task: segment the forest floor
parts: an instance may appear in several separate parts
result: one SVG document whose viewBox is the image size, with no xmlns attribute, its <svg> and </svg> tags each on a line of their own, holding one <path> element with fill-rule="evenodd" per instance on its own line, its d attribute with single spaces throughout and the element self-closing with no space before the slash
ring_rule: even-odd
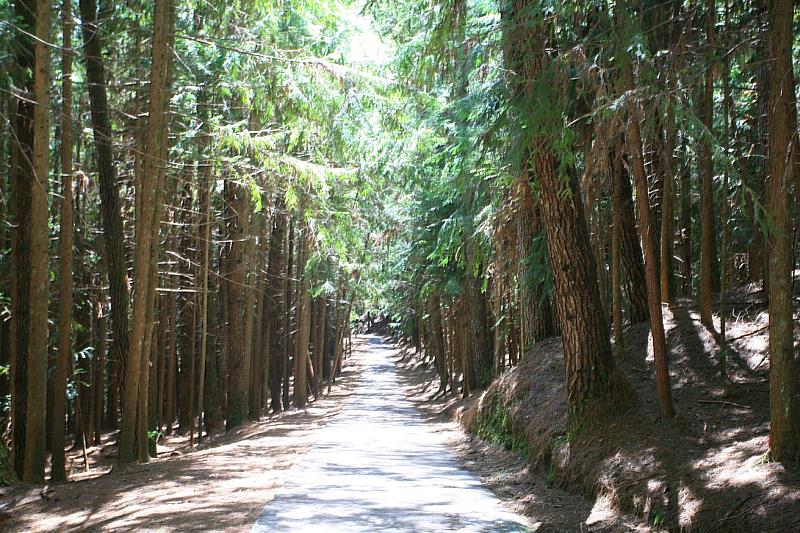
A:
<svg viewBox="0 0 800 533">
<path fill-rule="evenodd" d="M 321 429 L 341 410 L 360 383 L 362 373 L 358 357 L 347 361 L 330 394 L 309 404 L 306 409 L 289 411 L 248 424 L 229 433 L 206 439 L 192 451 L 185 436 L 169 437 L 159 448 L 159 455 L 146 464 L 132 466 L 119 471 L 112 467 L 116 451 L 113 433 L 105 436 L 103 446 L 89 448 L 90 472 L 75 472 L 68 483 L 34 487 L 21 485 L 0 488 L 0 531 L 19 532 L 59 531 L 249 531 L 266 503 L 272 499 L 292 468 L 309 450 Z M 82 453 L 73 451 L 67 461 L 77 470 L 83 470 Z"/>
<path fill-rule="evenodd" d="M 617 524 L 589 523 L 593 516 L 622 510 L 649 524 L 682 531 L 736 532 L 747 531 L 772 532 L 800 531 L 800 469 L 768 461 L 769 404 L 766 307 L 759 287 L 751 286 L 728 293 L 728 379 L 721 381 L 718 363 L 720 350 L 716 339 L 700 324 L 698 311 L 688 300 L 664 307 L 676 419 L 666 422 L 660 421 L 651 343 L 647 323 L 630 326 L 625 333 L 625 356 L 620 366 L 639 399 L 634 410 L 574 438 L 567 435 L 563 356 L 559 338 L 543 340 L 518 366 L 502 375 L 479 399 L 465 401 L 437 394 L 438 379 L 419 384 L 431 400 L 428 408 L 460 420 L 467 427 L 475 427 L 475 421 L 501 404 L 513 434 L 521 439 L 528 460 L 515 466 L 484 468 L 489 483 L 513 492 L 523 507 L 539 498 L 542 477 L 547 487 L 562 487 L 594 502 L 588 523 L 592 532 L 616 528 Z M 487 462 L 479 444 L 467 440 L 464 445 L 466 461 Z M 580 508 L 580 501 L 567 498 L 565 508 Z M 537 507 L 524 510 L 527 515 L 536 517 Z M 577 514 L 587 516 L 585 508 Z"/>
</svg>

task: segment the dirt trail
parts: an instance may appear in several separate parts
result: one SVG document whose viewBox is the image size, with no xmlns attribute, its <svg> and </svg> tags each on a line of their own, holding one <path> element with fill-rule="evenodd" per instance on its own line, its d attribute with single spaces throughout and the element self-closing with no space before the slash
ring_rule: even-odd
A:
<svg viewBox="0 0 800 533">
<path fill-rule="evenodd" d="M 526 520 L 505 510 L 498 499 L 472 473 L 460 468 L 451 449 L 447 447 L 446 436 L 424 421 L 420 413 L 407 399 L 398 379 L 394 358 L 397 351 L 376 336 L 362 337 L 366 343 L 357 355 L 363 365 L 362 384 L 343 409 L 319 434 L 310 451 L 289 475 L 287 484 L 267 506 L 252 531 L 257 532 L 343 531 L 352 532 L 417 532 L 432 531 L 495 532 L 528 531 Z"/>
</svg>

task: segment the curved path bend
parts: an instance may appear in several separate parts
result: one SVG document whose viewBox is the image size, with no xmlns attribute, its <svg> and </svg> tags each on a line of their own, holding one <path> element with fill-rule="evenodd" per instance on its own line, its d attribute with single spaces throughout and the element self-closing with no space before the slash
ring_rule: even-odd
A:
<svg viewBox="0 0 800 533">
<path fill-rule="evenodd" d="M 433 426 L 424 422 L 417 410 L 405 396 L 392 361 L 393 349 L 376 336 L 366 336 L 356 356 L 362 368 L 361 383 L 343 409 L 320 431 L 318 439 L 307 454 L 289 474 L 285 485 L 265 507 L 252 529 L 253 533 L 280 532 L 314 532 L 318 533 L 361 532 L 508 532 L 529 531 L 526 520 L 504 509 L 498 499 L 472 474 L 459 466 L 443 435 L 436 432 Z"/>
</svg>

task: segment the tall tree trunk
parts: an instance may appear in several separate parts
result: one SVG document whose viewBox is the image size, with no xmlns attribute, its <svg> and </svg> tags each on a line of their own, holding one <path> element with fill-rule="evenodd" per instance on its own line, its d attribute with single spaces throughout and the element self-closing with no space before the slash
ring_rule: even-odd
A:
<svg viewBox="0 0 800 533">
<path fill-rule="evenodd" d="M 612 160 L 611 164 L 613 169 L 612 175 L 613 179 L 612 206 L 612 257 L 611 261 L 612 279 L 612 312 L 614 348 L 617 359 L 623 359 L 625 350 L 624 345 L 622 310 L 622 275 L 621 252 L 621 228 L 623 200 L 621 187 L 622 173 L 617 167 L 622 164 L 621 153 L 611 153 Z"/>
<path fill-rule="evenodd" d="M 516 226 L 519 268 L 517 274 L 519 287 L 521 344 L 520 349 L 523 358 L 531 349 L 535 342 L 553 335 L 552 313 L 550 307 L 550 298 L 543 295 L 540 281 L 541 271 L 550 265 L 533 265 L 531 261 L 534 251 L 534 240 L 541 231 L 539 216 L 529 181 L 528 173 L 526 168 L 524 180 L 518 180 L 517 191 L 519 198 L 516 215 Z M 530 275 L 535 268 L 538 275 Z"/>
<path fill-rule="evenodd" d="M 250 397 L 249 416 L 250 420 L 256 421 L 260 418 L 263 408 L 262 404 L 264 383 L 265 369 L 263 354 L 265 350 L 264 341 L 264 304 L 266 293 L 266 282 L 264 273 L 266 269 L 266 258 L 268 254 L 268 246 L 265 245 L 267 218 L 262 212 L 260 216 L 258 237 L 259 241 L 256 253 L 257 260 L 253 280 L 256 301 L 255 306 L 255 314 L 252 340 L 251 361 Z"/>
<path fill-rule="evenodd" d="M 296 311 L 295 284 L 293 276 L 295 275 L 296 231 L 296 223 L 294 219 L 290 217 L 288 234 L 286 279 L 285 292 L 285 303 L 286 321 L 283 336 L 282 358 L 283 382 L 282 397 L 283 409 L 287 411 L 290 407 L 289 397 L 290 387 L 290 377 L 292 370 L 290 363 L 290 356 L 294 351 L 294 329 L 296 322 L 294 319 Z"/>
<path fill-rule="evenodd" d="M 630 388 L 615 366 L 608 334 L 608 325 L 601 306 L 595 266 L 575 175 L 566 178 L 553 150 L 553 136 L 561 128 L 560 115 L 552 111 L 537 126 L 539 132 L 531 138 L 531 150 L 541 191 L 542 221 L 547 234 L 565 362 L 570 427 L 575 431 L 597 420 L 599 416 L 623 408 Z M 529 90 L 523 100 L 527 105 L 515 104 L 523 117 L 528 109 L 558 110 L 560 106 L 560 73 L 545 51 L 554 44 L 547 41 L 551 29 L 534 2 L 520 0 L 510 6 L 511 12 L 501 12 L 505 23 L 513 26 L 509 33 L 520 37 L 506 48 L 523 54 L 525 66 L 524 78 L 531 80 L 537 90 Z M 543 76 L 547 76 L 548 83 L 540 83 Z"/>
<path fill-rule="evenodd" d="M 768 288 L 770 379 L 770 429 L 769 444 L 771 457 L 779 461 L 800 461 L 800 409 L 794 348 L 792 304 L 792 223 L 789 205 L 789 192 L 793 179 L 793 150 L 796 146 L 794 138 L 797 134 L 792 124 L 793 106 L 796 110 L 792 52 L 793 1 L 771 0 L 769 7 L 769 26 L 768 37 L 770 62 L 769 83 L 769 174 L 765 184 L 768 216 L 772 225 L 768 238 Z"/>
<path fill-rule="evenodd" d="M 195 283 L 193 273 L 195 260 L 191 257 L 191 253 L 194 248 L 194 234 L 192 180 L 194 165 L 184 164 L 181 181 L 183 185 L 180 194 L 180 214 L 175 218 L 181 222 L 176 229 L 178 237 L 176 241 L 181 258 L 178 263 L 178 269 L 180 273 L 178 286 L 182 289 L 178 292 L 179 320 L 178 352 L 180 356 L 178 386 L 182 393 L 178 398 L 178 410 L 179 432 L 184 435 L 189 429 L 191 420 L 190 411 L 191 396 L 187 393 L 191 387 L 191 376 L 195 354 L 193 348 L 196 344 L 194 327 L 196 303 L 192 289 Z"/>
<path fill-rule="evenodd" d="M 440 299 L 438 294 L 430 295 L 428 301 L 429 308 L 428 331 L 428 347 L 434 359 L 436 369 L 439 376 L 440 384 L 439 392 L 446 392 L 449 378 L 445 359 L 446 355 L 444 343 L 443 328 L 442 324 Z"/>
<path fill-rule="evenodd" d="M 639 211 L 642 240 L 645 250 L 645 270 L 649 311 L 649 319 L 652 338 L 660 410 L 662 418 L 669 420 L 675 416 L 671 395 L 671 389 L 668 365 L 668 355 L 662 314 L 658 262 L 658 251 L 656 245 L 656 232 L 649 202 L 647 179 L 645 170 L 640 129 L 641 111 L 638 104 L 635 102 L 628 125 L 627 140 L 636 187 L 636 194 Z M 625 75 L 628 91 L 632 92 L 635 88 L 631 62 L 632 58 L 628 58 L 625 68 Z"/>
<path fill-rule="evenodd" d="M 149 101 L 149 110 L 143 174 L 137 192 L 137 220 L 135 280 L 135 296 L 129 349 L 126 365 L 122 422 L 119 441 L 119 464 L 134 462 L 137 424 L 137 416 L 146 417 L 147 412 L 136 412 L 147 403 L 139 397 L 140 374 L 145 363 L 143 350 L 145 346 L 144 339 L 147 333 L 147 321 L 153 250 L 158 248 L 158 242 L 153 243 L 153 235 L 159 229 L 160 207 L 158 202 L 160 187 L 160 156 L 162 152 L 162 144 L 167 142 L 168 123 L 163 113 L 164 103 L 168 90 L 168 65 L 170 52 L 167 41 L 173 33 L 173 0 L 156 0 L 153 25 L 153 47 Z"/>
<path fill-rule="evenodd" d="M 202 91 L 198 104 L 198 111 L 202 119 L 201 132 L 198 150 L 201 158 L 197 172 L 202 220 L 199 226 L 200 243 L 203 251 L 201 267 L 202 282 L 200 304 L 200 351 L 198 385 L 198 410 L 199 414 L 198 427 L 198 441 L 202 441 L 203 431 L 205 427 L 205 391 L 206 369 L 209 341 L 208 335 L 209 327 L 209 306 L 208 301 L 209 285 L 211 225 L 211 197 L 213 184 L 211 162 L 205 154 L 208 142 L 208 128 L 207 95 Z"/>
<path fill-rule="evenodd" d="M 722 222 L 722 236 L 720 248 L 720 280 L 719 303 L 720 329 L 718 342 L 719 346 L 719 364 L 721 380 L 725 381 L 727 373 L 726 363 L 728 347 L 727 342 L 726 298 L 725 293 L 728 287 L 728 268 L 730 211 L 729 204 L 729 175 L 728 164 L 724 169 L 721 218 Z M 723 73 L 723 113 L 724 117 L 723 146 L 725 155 L 730 153 L 730 125 L 732 100 L 730 82 L 730 62 L 727 55 L 724 60 Z M 724 2 L 724 20 L 726 29 L 730 29 L 730 24 L 728 0 Z"/>
<path fill-rule="evenodd" d="M 258 263 L 255 244 L 258 233 L 257 228 L 251 221 L 248 227 L 253 227 L 256 231 L 249 231 L 246 239 L 244 252 L 246 277 L 245 287 L 244 318 L 244 349 L 243 356 L 246 360 L 247 371 L 246 375 L 247 401 L 245 410 L 249 418 L 251 403 L 254 399 L 252 382 L 253 372 L 253 348 L 255 296 L 258 272 Z"/>
<path fill-rule="evenodd" d="M 701 258 L 700 273 L 700 316 L 702 324 L 710 331 L 715 332 L 712 311 L 712 299 L 713 283 L 712 278 L 716 269 L 716 258 L 713 252 L 714 219 L 713 214 L 713 191 L 712 184 L 713 172 L 712 151 L 711 142 L 707 138 L 702 141 L 701 166 L 701 245 L 700 254 Z M 703 102 L 703 123 L 706 130 L 706 135 L 710 135 L 713 130 L 713 96 L 714 66 L 711 58 L 706 68 Z M 715 0 L 707 0 L 706 4 L 707 30 L 707 40 L 708 54 L 712 54 L 711 50 L 714 46 Z"/>
<path fill-rule="evenodd" d="M 680 204 L 679 212 L 680 222 L 679 227 L 680 231 L 681 265 L 680 269 L 682 278 L 681 289 L 681 295 L 689 297 L 692 293 L 692 277 L 693 273 L 692 264 L 693 259 L 692 246 L 692 196 L 690 171 L 687 164 L 687 168 L 680 174 Z"/>
<path fill-rule="evenodd" d="M 660 236 L 660 277 L 661 299 L 664 303 L 672 301 L 673 246 L 674 218 L 673 208 L 674 198 L 673 185 L 675 180 L 674 169 L 674 154 L 676 134 L 674 119 L 674 105 L 670 94 L 666 103 L 667 109 L 663 142 L 665 150 L 663 155 L 664 161 L 664 183 L 661 215 Z M 671 89 L 674 85 L 671 79 L 668 85 Z"/>
<path fill-rule="evenodd" d="M 620 173 L 618 180 L 622 197 L 621 224 L 621 255 L 625 282 L 623 287 L 629 303 L 629 319 L 632 324 L 646 321 L 649 317 L 645 276 L 642 251 L 636 227 L 636 218 L 634 213 L 633 200 L 630 178 L 624 167 L 621 157 L 615 165 L 614 171 Z"/>
<path fill-rule="evenodd" d="M 304 224 L 298 235 L 300 247 L 298 257 L 297 271 L 298 281 L 297 312 L 297 335 L 295 343 L 294 370 L 294 407 L 301 408 L 306 406 L 308 395 L 307 369 L 309 353 L 308 348 L 309 342 L 311 305 L 310 300 L 310 282 L 305 270 L 306 265 L 311 249 L 311 239 L 310 228 Z"/>
<path fill-rule="evenodd" d="M 107 342 L 107 325 L 105 307 L 105 292 L 101 289 L 96 306 L 97 312 L 97 371 L 94 394 L 95 402 L 95 417 L 96 421 L 94 439 L 94 444 L 98 446 L 101 445 L 102 437 L 105 389 L 106 391 L 106 364 Z"/>
<path fill-rule="evenodd" d="M 29 216 L 30 248 L 29 281 L 29 333 L 27 361 L 27 401 L 25 451 L 22 480 L 27 483 L 40 483 L 44 481 L 46 454 L 46 406 L 48 355 L 48 288 L 49 284 L 48 241 L 49 212 L 48 201 L 50 152 L 49 148 L 50 78 L 50 52 L 49 47 L 52 4 L 49 0 L 36 0 L 36 32 L 34 82 L 34 123 L 32 154 L 33 180 L 31 184 L 31 206 Z"/>
<path fill-rule="evenodd" d="M 21 28 L 16 35 L 14 81 L 18 91 L 12 103 L 12 129 L 11 182 L 13 193 L 12 269 L 13 273 L 11 294 L 12 316 L 10 337 L 12 372 L 13 465 L 17 477 L 23 477 L 23 467 L 26 450 L 26 431 L 28 396 L 27 391 L 30 300 L 29 278 L 31 245 L 30 222 L 32 186 L 35 180 L 34 168 L 31 163 L 34 138 L 34 108 L 33 81 L 29 76 L 35 67 L 34 60 L 35 4 L 34 0 L 17 0 L 14 13 Z"/>
<path fill-rule="evenodd" d="M 62 11 L 63 43 L 62 62 L 62 100 L 61 155 L 62 177 L 61 217 L 60 226 L 59 313 L 58 357 L 53 389 L 54 398 L 52 419 L 53 427 L 51 482 L 61 482 L 66 480 L 65 461 L 65 424 L 66 390 L 69 368 L 72 357 L 72 336 L 71 338 L 73 263 L 72 162 L 72 51 L 71 47 L 72 23 L 71 0 L 64 0 Z M 95 410 L 95 423 L 99 429 L 102 417 L 97 415 Z M 95 390 L 100 385 L 95 381 Z M 102 395 L 99 399 L 102 405 Z"/>
<path fill-rule="evenodd" d="M 282 411 L 281 392 L 281 384 L 284 372 L 284 342 L 288 310 L 286 306 L 286 256 L 284 252 L 286 237 L 287 220 L 284 212 L 285 206 L 282 197 L 279 193 L 276 203 L 275 215 L 273 219 L 270 246 L 267 278 L 269 295 L 267 312 L 269 316 L 268 328 L 270 367 L 270 371 L 268 376 L 272 410 L 276 413 Z"/>
<path fill-rule="evenodd" d="M 487 321 L 487 309 L 484 296 L 481 291 L 481 282 L 480 278 L 468 272 L 466 276 L 465 287 L 465 298 L 469 319 L 469 340 L 472 363 L 471 367 L 473 371 L 470 377 L 470 391 L 486 388 L 490 384 L 492 377 L 493 358 L 492 343 Z"/>
<path fill-rule="evenodd" d="M 114 164 L 112 132 L 108 107 L 105 70 L 102 55 L 102 39 L 101 26 L 98 21 L 96 0 L 80 0 L 86 74 L 94 138 L 100 193 L 103 234 L 108 272 L 111 303 L 112 335 L 113 342 L 110 354 L 112 364 L 117 370 L 117 385 L 122 387 L 129 341 L 128 319 L 129 299 L 127 267 L 116 169 Z M 116 412 L 116 401 L 110 404 L 111 412 Z M 116 415 L 109 420 L 116 428 Z M 116 399 L 116 392 L 110 399 Z"/>
<path fill-rule="evenodd" d="M 228 207 L 227 226 L 227 253 L 225 275 L 225 281 L 227 288 L 228 329 L 226 333 L 228 344 L 227 352 L 228 358 L 228 391 L 226 411 L 226 430 L 229 431 L 245 422 L 247 418 L 248 407 L 249 371 L 249 354 L 245 353 L 245 332 L 244 313 L 251 313 L 250 309 L 245 308 L 246 303 L 245 284 L 246 239 L 248 235 L 249 207 L 248 192 L 240 185 L 228 180 L 225 185 L 226 206 Z"/>
</svg>

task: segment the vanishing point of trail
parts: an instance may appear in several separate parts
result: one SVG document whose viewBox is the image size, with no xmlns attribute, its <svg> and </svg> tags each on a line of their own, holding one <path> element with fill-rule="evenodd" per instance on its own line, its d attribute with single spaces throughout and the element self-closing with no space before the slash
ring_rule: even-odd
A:
<svg viewBox="0 0 800 533">
<path fill-rule="evenodd" d="M 471 473 L 459 467 L 443 436 L 423 421 L 419 413 L 406 397 L 399 383 L 391 357 L 394 351 L 377 337 L 367 337 L 356 355 L 362 367 L 362 382 L 342 411 L 323 428 L 308 454 L 292 471 L 285 486 L 265 508 L 253 528 L 252 532 L 424 532 L 428 531 L 493 532 L 529 531 L 525 519 L 506 511 L 495 496 Z"/>
</svg>

